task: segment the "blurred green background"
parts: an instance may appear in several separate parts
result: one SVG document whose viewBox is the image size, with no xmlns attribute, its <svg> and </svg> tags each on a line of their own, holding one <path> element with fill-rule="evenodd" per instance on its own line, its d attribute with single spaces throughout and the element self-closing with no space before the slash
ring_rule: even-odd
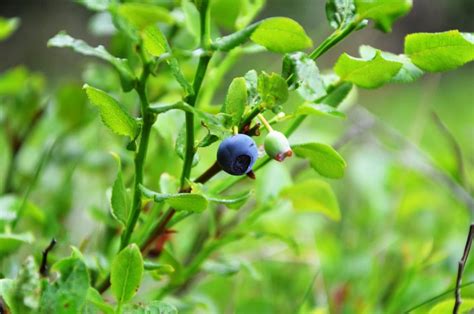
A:
<svg viewBox="0 0 474 314">
<path fill-rule="evenodd" d="M 208 265 L 209 272 L 218 275 L 202 277 L 184 298 L 195 305 L 192 312 L 199 313 L 399 313 L 453 287 L 458 261 L 462 253 L 473 210 L 474 162 L 474 64 L 456 71 L 427 75 L 412 85 L 388 85 L 376 91 L 358 89 L 347 106 L 348 117 L 345 121 L 324 117 L 308 119 L 291 140 L 294 144 L 312 139 L 335 145 L 349 164 L 345 179 L 329 182 L 335 187 L 342 214 L 341 221 L 336 222 L 319 215 L 293 212 L 287 203 L 271 203 L 272 196 L 295 179 L 310 175 L 304 164 L 292 159 L 287 167 L 274 163 L 257 175 L 255 199 L 247 207 L 257 207 L 270 203 L 275 208 L 258 222 L 261 230 L 276 237 L 252 237 L 226 247 L 219 258 L 221 268 Z M 110 36 L 91 33 L 92 13 L 72 2 L 65 0 L 1 0 L 0 16 L 21 18 L 21 27 L 9 40 L 0 43 L 0 73 L 22 64 L 32 71 L 44 73 L 45 88 L 58 105 L 35 131 L 19 159 L 16 186 L 19 194 L 27 192 L 47 143 L 55 140 L 63 127 L 57 118 L 64 106 L 77 105 L 77 112 L 65 111 L 66 117 L 85 119 L 88 127 L 78 127 L 63 139 L 30 192 L 32 217 L 30 224 L 45 235 L 36 245 L 45 247 L 49 236 L 60 234 L 58 255 L 67 250 L 69 244 L 79 246 L 88 241 L 94 242 L 104 227 L 97 219 L 108 208 L 105 190 L 113 183 L 116 167 L 108 152 L 119 150 L 123 143 L 108 133 L 77 90 L 83 80 L 114 81 L 96 73 L 89 60 L 65 50 L 46 48 L 46 41 L 61 29 L 92 44 L 111 43 Z M 474 32 L 474 2 L 470 0 L 415 0 L 412 12 L 397 22 L 392 33 L 384 34 L 371 28 L 356 33 L 322 58 L 317 64 L 323 71 L 329 70 L 342 51 L 356 56 L 359 45 L 365 44 L 396 53 L 403 52 L 403 38 L 407 33 L 455 29 Z M 299 21 L 317 44 L 331 32 L 325 18 L 324 1 L 308 0 L 269 0 L 260 17 L 284 15 Z M 280 71 L 280 56 L 261 54 L 243 58 L 222 84 L 224 92 L 232 76 L 243 75 L 250 68 Z M 176 156 L 161 149 L 158 140 L 150 151 L 147 175 L 152 185 L 157 183 L 159 174 L 177 164 Z M 5 141 L 6 129 L 0 133 L 0 171 L 3 179 L 9 159 Z M 200 216 L 177 226 L 180 241 L 192 235 Z M 168 125 L 155 132 L 162 139 L 175 132 L 174 117 L 166 117 Z M 474 280 L 473 263 L 469 261 L 464 278 L 465 284 Z M 216 147 L 203 160 L 195 174 L 209 165 Z M 4 268 L 14 270 L 17 257 L 4 260 Z M 474 287 L 463 289 L 464 297 L 474 297 Z M 57 223 L 48 223 L 48 217 L 53 214 L 60 218 Z M 125 168 L 130 165 L 131 157 L 123 156 Z M 420 314 L 426 312 L 435 302 L 419 309 Z M 29 253 L 26 247 L 19 255 Z M 460 159 L 463 166 L 459 172 Z"/>
</svg>

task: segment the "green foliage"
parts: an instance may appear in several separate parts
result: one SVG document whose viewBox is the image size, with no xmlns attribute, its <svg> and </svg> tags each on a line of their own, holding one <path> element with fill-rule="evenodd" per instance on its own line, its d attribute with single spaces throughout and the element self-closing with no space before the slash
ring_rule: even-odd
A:
<svg viewBox="0 0 474 314">
<path fill-rule="evenodd" d="M 372 19 L 375 23 L 376 27 L 385 32 L 390 32 L 392 29 L 392 25 L 394 21 L 401 17 L 405 15 L 411 10 L 412 6 L 412 0 L 355 0 L 358 15 L 360 19 Z"/>
<path fill-rule="evenodd" d="M 224 104 L 222 108 L 222 112 L 228 114 L 232 117 L 232 125 L 239 125 L 241 119 L 245 109 L 247 105 L 247 91 L 246 82 L 244 78 L 240 77 L 241 78 L 235 78 L 230 84 Z"/>
<path fill-rule="evenodd" d="M 173 23 L 174 20 L 170 13 L 165 9 L 161 7 L 155 5 L 143 3 L 125 3 L 117 6 L 116 10 L 118 14 L 124 18 L 129 22 L 136 28 L 141 30 L 151 25 L 158 23 L 156 22 Z"/>
<path fill-rule="evenodd" d="M 207 207 L 208 203 L 206 198 L 202 195 L 198 194 L 184 193 L 166 194 L 162 193 L 156 193 L 141 186 L 141 188 L 145 196 L 152 199 L 156 202 L 165 202 L 169 205 L 177 210 L 196 212 L 200 212 L 204 211 Z"/>
<path fill-rule="evenodd" d="M 452 311 L 454 304 L 454 300 L 449 300 L 438 303 L 434 307 L 430 309 L 429 314 L 436 314 L 449 313 Z M 472 299 L 464 299 L 459 309 L 459 313 L 467 313 L 471 312 L 474 307 L 474 300 Z"/>
<path fill-rule="evenodd" d="M 172 305 L 159 301 L 152 301 L 148 303 L 134 304 L 130 304 L 124 307 L 124 313 L 149 314 L 148 313 L 171 314 L 177 314 L 178 312 L 176 308 Z"/>
<path fill-rule="evenodd" d="M 5 40 L 9 38 L 18 28 L 20 25 L 20 19 L 18 18 L 11 18 L 7 19 L 7 18 L 0 17 L 0 42 Z"/>
<path fill-rule="evenodd" d="M 257 90 L 262 106 L 266 108 L 271 110 L 275 110 L 279 106 L 287 101 L 288 97 L 288 87 L 286 81 L 279 75 L 275 73 L 267 74 L 266 72 L 262 72 L 258 77 Z"/>
<path fill-rule="evenodd" d="M 326 3 L 326 15 L 329 22 L 330 26 L 336 29 L 345 27 L 346 26 L 353 22 L 354 18 L 355 18 L 356 8 L 354 0 L 328 0 Z"/>
<path fill-rule="evenodd" d="M 34 239 L 31 233 L 14 234 L 8 233 L 0 233 L 0 256 L 9 254 L 19 249 L 19 247 L 23 244 L 28 243 L 32 243 Z"/>
<path fill-rule="evenodd" d="M 346 166 L 346 162 L 344 160 L 331 146 L 319 143 L 308 143 L 306 144 L 293 145 L 292 149 L 297 156 L 309 160 L 312 168 L 320 174 L 326 177 L 331 178 L 339 178 L 343 177 L 345 170 Z"/>
<path fill-rule="evenodd" d="M 339 221 L 341 217 L 339 206 L 336 197 L 329 184 L 323 181 L 315 179 L 311 179 L 296 184 L 282 190 L 280 195 L 283 197 L 290 200 L 295 210 L 303 212 L 314 212 L 321 213 L 333 220 Z"/>
<path fill-rule="evenodd" d="M 454 69 L 474 60 L 474 35 L 467 33 L 461 33 L 456 30 L 438 33 L 417 33 L 408 35 L 405 40 L 405 46 L 404 50 L 406 55 L 410 58 L 415 65 L 426 71 L 435 72 L 445 71 Z"/>
<path fill-rule="evenodd" d="M 117 175 L 112 187 L 111 200 L 110 198 L 111 206 L 111 213 L 114 218 L 125 226 L 127 221 L 129 212 L 127 192 L 124 183 L 121 166 L 121 161 L 119 156 L 115 154 L 112 154 L 117 163 L 118 168 Z"/>
<path fill-rule="evenodd" d="M 120 252 L 113 260 L 111 268 L 111 288 L 118 304 L 118 309 L 123 304 L 131 300 L 136 293 L 141 283 L 144 270 L 142 255 L 137 245 L 131 244 Z"/>
</svg>

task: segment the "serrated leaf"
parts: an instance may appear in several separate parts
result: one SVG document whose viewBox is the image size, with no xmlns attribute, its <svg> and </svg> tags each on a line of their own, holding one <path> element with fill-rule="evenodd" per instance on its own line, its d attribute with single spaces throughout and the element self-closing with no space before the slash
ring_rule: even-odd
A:
<svg viewBox="0 0 474 314">
<path fill-rule="evenodd" d="M 129 301 L 136 293 L 141 283 L 144 269 L 142 256 L 140 250 L 136 244 L 131 244 L 122 250 L 113 260 L 111 268 L 111 289 L 119 305 Z"/>
<path fill-rule="evenodd" d="M 242 77 L 238 77 L 233 80 L 230 85 L 227 94 L 223 107 L 221 111 L 224 113 L 229 114 L 232 118 L 232 126 L 236 125 L 238 126 L 243 115 L 245 108 L 247 105 L 247 88 L 245 79 Z"/>
<path fill-rule="evenodd" d="M 104 124 L 116 134 L 130 137 L 130 139 L 135 139 L 138 131 L 138 124 L 122 106 L 112 97 L 105 92 L 85 84 L 83 88 L 84 88 L 91 103 L 99 108 L 101 118 Z"/>
<path fill-rule="evenodd" d="M 340 56 L 334 68 L 337 75 L 339 75 L 342 80 L 354 83 L 358 86 L 366 88 L 375 88 L 379 87 L 393 79 L 403 66 L 402 62 L 390 61 L 382 57 L 381 52 L 378 50 L 373 58 L 368 60 L 352 57 L 345 53 Z"/>
<path fill-rule="evenodd" d="M 284 17 L 276 17 L 263 20 L 252 34 L 250 38 L 254 42 L 266 48 L 271 51 L 282 53 L 293 52 L 303 50 L 309 48 L 313 45 L 312 40 L 307 35 L 302 26 L 292 19 Z"/>
<path fill-rule="evenodd" d="M 149 314 L 153 313 L 160 314 L 178 314 L 178 310 L 173 305 L 160 301 L 153 301 L 149 302 L 135 304 L 129 304 L 124 307 L 123 312 L 125 314 Z"/>
<path fill-rule="evenodd" d="M 10 254 L 17 250 L 21 245 L 29 243 L 32 243 L 34 239 L 32 234 L 30 233 L 15 234 L 7 233 L 0 233 L 0 256 L 2 256 Z"/>
<path fill-rule="evenodd" d="M 454 300 L 452 299 L 450 300 L 446 300 L 441 302 L 437 304 L 433 307 L 430 310 L 428 314 L 441 314 L 452 313 L 454 305 Z M 458 314 L 466 314 L 470 313 L 472 312 L 470 311 L 474 309 L 474 299 L 467 299 L 463 298 L 462 302 L 458 310 Z"/>
<path fill-rule="evenodd" d="M 328 0 L 326 3 L 326 17 L 329 22 L 330 26 L 336 29 L 341 28 L 351 23 L 354 19 L 356 11 L 354 0 Z"/>
<path fill-rule="evenodd" d="M 56 313 L 80 313 L 86 302 L 87 293 L 90 286 L 89 277 L 85 263 L 80 258 L 74 257 L 69 257 L 54 264 L 52 270 L 57 271 L 61 274 L 54 283 L 47 286 L 43 292 L 41 297 L 39 313 L 43 314 Z"/>
<path fill-rule="evenodd" d="M 156 24 L 157 22 L 161 22 L 171 24 L 174 22 L 174 19 L 167 9 L 156 5 L 144 3 L 124 3 L 117 6 L 116 11 L 120 16 L 124 18 L 132 25 L 139 30 L 146 28 L 147 26 Z"/>
<path fill-rule="evenodd" d="M 431 72 L 437 72 L 450 70 L 454 69 L 474 60 L 474 36 L 467 33 L 461 33 L 456 29 L 451 31 L 436 33 L 417 33 L 408 35 L 405 39 L 405 46 L 404 51 L 414 64 L 423 70 Z"/>
<path fill-rule="evenodd" d="M 335 179 L 343 177 L 345 172 L 346 164 L 345 160 L 340 156 L 338 152 L 328 145 L 320 143 L 308 143 L 304 144 L 294 145 L 291 147 L 296 156 L 309 160 L 312 168 L 323 176 L 330 178 L 335 178 Z"/>
<path fill-rule="evenodd" d="M 403 55 L 397 55 L 389 52 L 381 51 L 381 56 L 386 60 L 398 62 L 402 63 L 402 66 L 398 73 L 391 79 L 391 82 L 409 83 L 413 82 L 422 76 L 424 72 L 411 62 L 411 61 L 407 56 Z M 377 49 L 367 45 L 362 45 L 359 49 L 360 55 L 365 59 L 372 59 L 376 55 Z"/>
<path fill-rule="evenodd" d="M 279 196 L 290 200 L 295 210 L 305 212 L 317 212 L 325 215 L 332 220 L 339 221 L 341 216 L 337 199 L 330 185 L 323 181 L 315 179 L 310 179 L 293 185 L 282 190 Z"/>
<path fill-rule="evenodd" d="M 147 52 L 151 54 L 152 56 L 157 57 L 161 56 L 164 53 L 170 51 L 170 48 L 166 38 L 158 27 L 154 25 L 152 25 L 145 28 L 142 33 L 143 45 Z"/>
<path fill-rule="evenodd" d="M 20 25 L 20 19 L 18 18 L 6 18 L 0 17 L 0 42 L 7 39 L 17 30 Z"/>
<path fill-rule="evenodd" d="M 135 76 L 128 64 L 126 59 L 117 58 L 112 55 L 102 46 L 92 47 L 82 40 L 75 39 L 64 32 L 60 32 L 48 41 L 48 47 L 57 47 L 61 48 L 66 47 L 71 48 L 78 53 L 89 56 L 93 56 L 109 62 L 113 65 L 120 75 L 122 87 L 125 91 L 129 91 L 133 88 L 135 80 Z"/>
<path fill-rule="evenodd" d="M 306 103 L 300 106 L 299 106 L 295 113 L 297 115 L 320 115 L 331 116 L 341 118 L 345 118 L 346 116 L 343 112 L 339 111 L 335 108 L 331 106 L 324 104 L 318 104 Z"/>
<path fill-rule="evenodd" d="M 141 189 L 145 196 L 152 199 L 156 202 L 165 202 L 176 210 L 179 211 L 184 210 L 182 211 L 200 212 L 204 211 L 207 207 L 208 203 L 207 199 L 201 194 L 185 193 L 172 193 L 174 194 L 157 193 L 146 188 L 142 186 Z"/>
<path fill-rule="evenodd" d="M 114 218 L 118 221 L 125 226 L 127 222 L 129 210 L 128 206 L 128 202 L 127 193 L 125 187 L 121 167 L 121 162 L 120 157 L 116 154 L 112 152 L 112 155 L 116 161 L 118 166 L 116 178 L 112 187 L 111 200 L 110 198 L 111 206 L 111 213 Z"/>
<path fill-rule="evenodd" d="M 297 52 L 288 56 L 291 64 L 292 72 L 295 76 L 296 80 L 296 91 L 306 100 L 310 101 L 314 101 L 326 95 L 326 91 L 324 87 L 322 78 L 321 78 L 319 70 L 315 62 L 307 55 L 301 52 Z"/>
<path fill-rule="evenodd" d="M 266 108 L 271 110 L 280 105 L 286 102 L 288 98 L 288 87 L 285 79 L 279 75 L 275 73 L 268 74 L 263 71 L 258 77 L 257 89 L 262 105 Z"/>
<path fill-rule="evenodd" d="M 392 29 L 392 24 L 399 18 L 407 14 L 411 10 L 412 6 L 412 0 L 355 0 L 356 4 L 356 8 L 360 19 L 370 19 L 374 21 L 377 28 L 385 32 L 390 32 Z"/>
</svg>

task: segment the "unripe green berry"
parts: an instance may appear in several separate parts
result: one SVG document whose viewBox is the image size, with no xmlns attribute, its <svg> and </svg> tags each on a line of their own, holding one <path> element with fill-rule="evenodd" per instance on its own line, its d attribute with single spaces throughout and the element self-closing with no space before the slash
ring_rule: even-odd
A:
<svg viewBox="0 0 474 314">
<path fill-rule="evenodd" d="M 283 161 L 286 157 L 290 157 L 293 154 L 289 144 L 288 140 L 284 134 L 277 131 L 273 130 L 268 133 L 265 139 L 264 143 L 264 147 L 267 154 L 271 157 L 278 161 Z"/>
</svg>

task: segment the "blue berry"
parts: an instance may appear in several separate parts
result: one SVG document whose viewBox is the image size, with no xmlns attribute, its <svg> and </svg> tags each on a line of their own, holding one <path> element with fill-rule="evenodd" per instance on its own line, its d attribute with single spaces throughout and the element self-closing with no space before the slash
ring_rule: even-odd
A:
<svg viewBox="0 0 474 314">
<path fill-rule="evenodd" d="M 238 134 L 223 140 L 218 149 L 217 154 L 217 161 L 224 171 L 232 175 L 241 175 L 246 174 L 252 170 L 252 167 L 257 159 L 258 153 L 257 145 L 251 137 L 243 134 Z"/>
</svg>

